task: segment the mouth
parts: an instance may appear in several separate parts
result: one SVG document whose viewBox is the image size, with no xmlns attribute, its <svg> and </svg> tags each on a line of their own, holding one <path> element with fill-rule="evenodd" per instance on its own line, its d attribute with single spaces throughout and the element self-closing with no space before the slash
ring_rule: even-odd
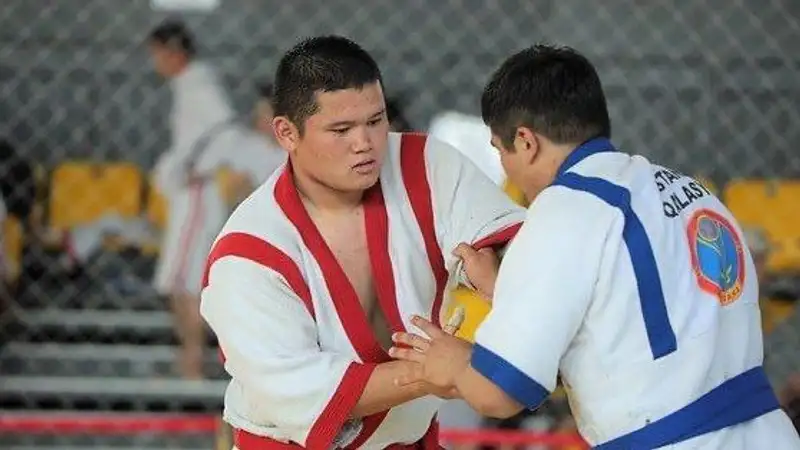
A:
<svg viewBox="0 0 800 450">
<path fill-rule="evenodd" d="M 363 161 L 359 163 L 352 166 L 353 170 L 360 172 L 367 172 L 371 171 L 377 167 L 377 161 L 373 159 Z"/>
</svg>

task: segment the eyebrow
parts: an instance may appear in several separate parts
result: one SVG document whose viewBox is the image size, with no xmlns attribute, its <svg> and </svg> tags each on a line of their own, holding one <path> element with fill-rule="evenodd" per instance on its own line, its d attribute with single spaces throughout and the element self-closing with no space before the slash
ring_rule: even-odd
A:
<svg viewBox="0 0 800 450">
<path fill-rule="evenodd" d="M 340 122 L 335 122 L 328 125 L 327 128 L 334 128 L 346 126 L 352 126 L 357 123 L 354 121 L 338 121 Z M 383 115 L 386 111 L 386 109 L 383 109 L 369 117 L 368 121 L 375 119 Z"/>
</svg>

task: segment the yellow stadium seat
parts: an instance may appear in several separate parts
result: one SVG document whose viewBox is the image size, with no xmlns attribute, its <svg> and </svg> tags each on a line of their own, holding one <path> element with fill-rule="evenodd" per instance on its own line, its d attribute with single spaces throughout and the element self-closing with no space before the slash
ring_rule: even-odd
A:
<svg viewBox="0 0 800 450">
<path fill-rule="evenodd" d="M 490 311 L 491 307 L 490 303 L 479 295 L 465 287 L 460 286 L 451 293 L 451 299 L 446 318 L 450 317 L 457 306 L 464 307 L 465 315 L 464 321 L 456 335 L 461 338 L 470 341 L 474 341 L 474 334 L 476 329 Z M 518 204 L 523 206 L 527 206 L 527 201 L 523 192 L 518 188 L 507 181 L 505 182 L 503 188 L 507 195 Z"/>
<path fill-rule="evenodd" d="M 728 207 L 740 223 L 744 226 L 758 226 L 762 224 L 765 213 L 769 211 L 770 207 L 770 183 L 764 180 L 741 179 L 743 180 L 733 180 L 726 186 L 724 194 L 724 200 Z"/>
<path fill-rule="evenodd" d="M 767 263 L 768 269 L 772 271 L 800 271 L 800 209 L 796 207 L 800 193 L 800 182 L 788 180 L 777 181 L 748 179 L 732 181 L 725 190 L 725 202 L 739 222 L 744 226 L 761 228 L 767 236 L 771 248 Z"/>
<path fill-rule="evenodd" d="M 146 208 L 146 217 L 150 222 L 160 229 L 165 228 L 167 219 L 168 203 L 166 197 L 159 192 L 154 183 L 149 184 Z"/>
<path fill-rule="evenodd" d="M 797 207 L 800 202 L 800 181 L 796 180 L 784 180 L 777 183 L 774 190 L 773 205 L 775 209 L 771 213 L 773 220 L 771 224 L 771 231 L 777 239 L 792 238 L 800 238 L 800 208 Z"/>
<path fill-rule="evenodd" d="M 15 281 L 18 277 L 20 273 L 22 254 L 24 243 L 24 233 L 21 221 L 17 218 L 9 215 L 3 222 L 3 228 L 2 233 L 4 258 L 6 266 L 6 277 L 7 281 Z"/>
<path fill-rule="evenodd" d="M 51 226 L 62 229 L 90 222 L 110 213 L 118 214 L 123 217 L 136 217 L 141 210 L 141 195 L 143 184 L 142 174 L 138 167 L 131 163 L 120 163 L 102 164 L 79 162 L 68 162 L 60 165 L 54 169 L 51 179 L 49 206 L 49 221 Z"/>
</svg>

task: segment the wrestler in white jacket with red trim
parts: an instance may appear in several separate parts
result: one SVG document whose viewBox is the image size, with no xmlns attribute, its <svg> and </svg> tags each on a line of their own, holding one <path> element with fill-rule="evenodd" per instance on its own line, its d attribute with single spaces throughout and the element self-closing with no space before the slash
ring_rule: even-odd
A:
<svg viewBox="0 0 800 450">
<path fill-rule="evenodd" d="M 235 428 L 236 445 L 241 450 L 281 448 L 438 448 L 435 415 L 442 398 L 455 394 L 450 390 L 437 390 L 424 383 L 397 388 L 393 380 L 417 366 L 388 357 L 392 333 L 413 329 L 409 316 L 416 314 L 440 323 L 449 280 L 457 276 L 458 260 L 452 253 L 462 241 L 481 248 L 505 244 L 514 234 L 525 213 L 473 164 L 452 147 L 423 135 L 389 133 L 379 69 L 367 52 L 344 38 L 326 37 L 304 41 L 284 55 L 275 78 L 276 137 L 289 154 L 289 162 L 239 206 L 225 226 L 211 251 L 202 294 L 201 313 L 217 335 L 231 381 L 226 393 L 224 418 Z"/>
</svg>

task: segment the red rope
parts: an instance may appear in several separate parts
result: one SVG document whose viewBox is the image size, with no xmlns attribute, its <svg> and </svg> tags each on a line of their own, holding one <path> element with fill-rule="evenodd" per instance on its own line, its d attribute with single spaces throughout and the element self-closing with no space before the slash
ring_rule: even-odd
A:
<svg viewBox="0 0 800 450">
<path fill-rule="evenodd" d="M 485 445 L 528 445 L 535 444 L 566 447 L 572 446 L 576 449 L 588 449 L 585 443 L 578 435 L 571 433 L 536 433 L 528 431 L 519 431 L 492 429 L 441 429 L 440 434 L 440 441 L 451 443 L 479 443 Z"/>
<path fill-rule="evenodd" d="M 72 435 L 90 434 L 107 435 L 127 435 L 143 433 L 180 434 L 199 433 L 214 433 L 217 429 L 218 421 L 216 417 L 206 415 L 138 414 L 96 414 L 2 413 L 0 417 L 0 433 L 49 434 Z"/>
<path fill-rule="evenodd" d="M 89 435 L 120 436 L 142 434 L 212 434 L 217 432 L 220 422 L 218 417 L 209 415 L 177 414 L 118 414 L 30 413 L 17 413 L 5 412 L 0 415 L 0 433 L 35 435 Z M 588 448 L 579 436 L 572 434 L 539 433 L 488 429 L 441 429 L 440 434 L 441 441 L 455 443 L 480 443 L 486 445 L 509 445 L 536 444 L 584 449 Z"/>
</svg>

